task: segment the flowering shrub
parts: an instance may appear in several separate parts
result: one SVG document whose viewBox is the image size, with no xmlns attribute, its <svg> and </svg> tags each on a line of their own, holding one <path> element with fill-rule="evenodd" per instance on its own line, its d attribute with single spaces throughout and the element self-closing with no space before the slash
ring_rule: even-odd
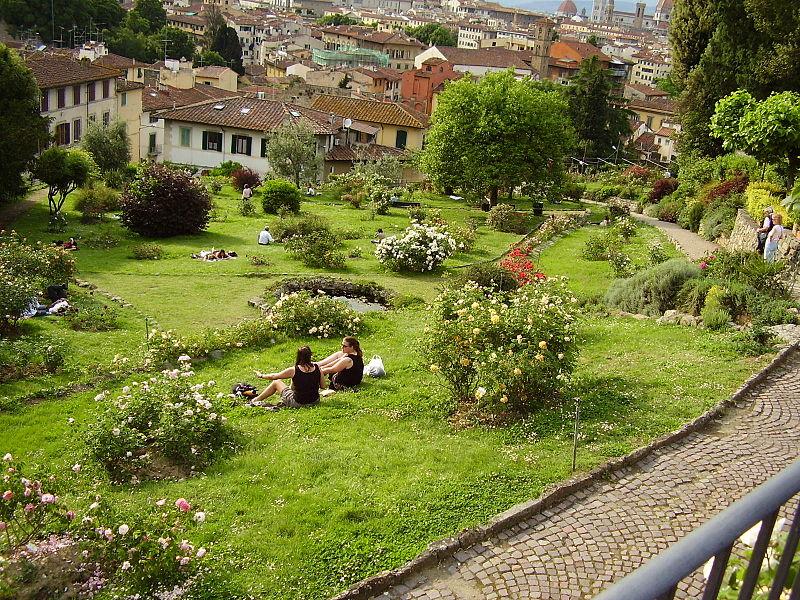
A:
<svg viewBox="0 0 800 600">
<path fill-rule="evenodd" d="M 666 178 L 664 179 L 660 179 L 654 182 L 653 186 L 648 198 L 650 203 L 655 203 L 660 202 L 663 198 L 677 190 L 679 183 L 677 179 L 673 178 Z"/>
<path fill-rule="evenodd" d="M 329 230 L 325 229 L 311 232 L 305 235 L 294 236 L 285 241 L 286 250 L 292 257 L 299 260 L 306 266 L 330 269 L 343 269 L 346 264 L 345 254 L 340 250 L 340 244 L 338 236 Z"/>
<path fill-rule="evenodd" d="M 450 391 L 452 399 L 463 409 L 475 408 L 482 413 L 496 414 L 508 412 L 523 414 L 541 406 L 558 394 L 575 365 L 577 348 L 574 336 L 575 307 L 576 299 L 568 292 L 564 280 L 547 278 L 511 291 L 486 294 L 487 290 L 471 282 L 460 288 L 448 288 L 436 299 L 423 348 L 430 370 L 442 379 Z"/>
<path fill-rule="evenodd" d="M 200 233 L 208 226 L 212 205 L 208 191 L 199 181 L 195 180 L 186 172 L 173 170 L 157 163 L 141 167 L 136 177 L 127 187 L 121 199 L 121 222 L 123 226 L 143 236 L 160 237 Z"/>
<path fill-rule="evenodd" d="M 378 215 L 387 215 L 391 206 L 390 200 L 393 193 L 389 188 L 378 185 L 371 188 L 367 196 L 370 207 L 373 212 Z"/>
<path fill-rule="evenodd" d="M 521 246 L 526 249 L 532 249 L 548 241 L 554 237 L 564 232 L 579 226 L 584 222 L 586 218 L 585 214 L 577 214 L 561 213 L 563 214 L 553 215 L 542 224 L 532 235 L 525 239 Z"/>
<path fill-rule="evenodd" d="M 631 165 L 622 172 L 622 176 L 627 178 L 632 179 L 643 181 L 647 181 L 652 175 L 650 170 L 644 167 L 637 165 Z"/>
<path fill-rule="evenodd" d="M 519 285 L 524 285 L 537 280 L 545 279 L 545 275 L 537 269 L 530 257 L 531 249 L 514 248 L 510 253 L 500 261 L 499 266 L 509 272 Z"/>
<path fill-rule="evenodd" d="M 261 178 L 258 173 L 248 168 L 244 167 L 232 172 L 230 176 L 233 187 L 240 192 L 244 189 L 245 185 L 248 185 L 252 188 L 258 187 L 261 183 Z"/>
<path fill-rule="evenodd" d="M 282 332 L 291 337 L 300 337 L 313 336 L 320 339 L 339 336 L 356 335 L 361 325 L 361 320 L 357 313 L 345 303 L 334 299 L 322 293 L 313 294 L 307 291 L 299 291 L 284 295 L 273 305 L 264 309 L 264 317 L 274 330 Z"/>
<path fill-rule="evenodd" d="M 413 223 L 405 230 L 401 236 L 390 236 L 385 238 L 377 245 L 375 253 L 379 262 L 393 271 L 406 271 L 419 272 L 432 271 L 448 258 L 456 250 L 456 242 L 450 235 L 435 227 L 421 224 Z"/>
<path fill-rule="evenodd" d="M 529 227 L 529 221 L 528 216 L 519 212 L 510 204 L 501 203 L 493 207 L 489 212 L 486 221 L 487 227 L 494 230 L 510 233 L 525 233 Z"/>
<path fill-rule="evenodd" d="M 181 366 L 177 369 L 163 371 L 159 376 L 127 386 L 111 401 L 109 392 L 102 392 L 95 397 L 96 401 L 105 403 L 105 408 L 89 431 L 87 442 L 92 456 L 101 463 L 115 480 L 123 480 L 133 475 L 146 474 L 155 460 L 167 460 L 169 464 L 184 465 L 192 470 L 206 466 L 231 441 L 231 432 L 226 424 L 221 401 L 222 393 L 211 395 L 216 382 L 211 381 L 193 384 L 189 379 L 194 375 L 187 357 L 182 357 Z"/>
<path fill-rule="evenodd" d="M 632 276 L 636 270 L 635 266 L 628 255 L 618 247 L 615 246 L 611 246 L 608 251 L 608 261 L 614 272 L 615 277 L 620 278 L 626 278 Z"/>
<path fill-rule="evenodd" d="M 627 216 L 620 216 L 614 223 L 610 230 L 611 234 L 618 236 L 625 242 L 626 242 L 636 233 L 637 225 L 632 219 Z"/>
<path fill-rule="evenodd" d="M 139 260 L 160 260 L 164 255 L 163 247 L 158 244 L 145 242 L 133 246 L 131 250 L 134 259 Z"/>
<path fill-rule="evenodd" d="M 0 330 L 15 325 L 33 298 L 47 285 L 66 283 L 73 276 L 75 268 L 74 261 L 69 252 L 60 247 L 46 246 L 38 242 L 34 245 L 27 244 L 25 240 L 12 231 L 0 239 Z"/>
</svg>

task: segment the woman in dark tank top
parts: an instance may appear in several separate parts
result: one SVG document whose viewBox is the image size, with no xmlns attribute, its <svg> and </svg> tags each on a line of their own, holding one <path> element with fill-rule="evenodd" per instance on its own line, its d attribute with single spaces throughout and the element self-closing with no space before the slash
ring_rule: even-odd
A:
<svg viewBox="0 0 800 600">
<path fill-rule="evenodd" d="M 342 340 L 342 350 L 331 355 L 318 363 L 324 374 L 331 374 L 331 388 L 338 390 L 355 387 L 360 384 L 363 378 L 363 353 L 356 338 L 349 336 Z"/>
<path fill-rule="evenodd" d="M 272 380 L 270 385 L 251 402 L 259 403 L 277 392 L 280 396 L 282 405 L 294 408 L 312 405 L 318 403 L 320 398 L 319 391 L 326 388 L 326 382 L 319 365 L 312 362 L 312 351 L 307 345 L 298 349 L 295 365 L 277 373 L 267 374 L 256 372 L 258 378 Z M 292 383 L 290 388 L 282 380 L 291 378 Z"/>
</svg>

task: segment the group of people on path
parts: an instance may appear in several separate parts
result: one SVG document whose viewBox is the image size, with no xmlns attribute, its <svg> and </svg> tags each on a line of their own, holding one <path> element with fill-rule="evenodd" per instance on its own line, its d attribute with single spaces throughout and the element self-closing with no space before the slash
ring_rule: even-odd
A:
<svg viewBox="0 0 800 600">
<path fill-rule="evenodd" d="M 758 234 L 758 244 L 757 249 L 759 253 L 763 253 L 764 260 L 767 262 L 775 262 L 777 257 L 777 252 L 780 241 L 784 235 L 784 230 L 782 222 L 782 215 L 774 212 L 772 207 L 766 207 L 764 210 L 764 218 L 761 225 L 757 230 Z"/>
<path fill-rule="evenodd" d="M 271 373 L 256 372 L 257 378 L 273 381 L 262 392 L 251 401 L 255 406 L 277 393 L 281 401 L 269 408 L 287 407 L 299 408 L 316 404 L 320 399 L 320 391 L 329 388 L 325 375 L 330 375 L 330 388 L 337 391 L 355 388 L 362 382 L 364 369 L 363 354 L 358 340 L 353 336 L 343 338 L 340 350 L 317 362 L 312 362 L 312 349 L 308 346 L 299 347 L 294 364 L 279 372 Z M 285 379 L 291 379 L 291 386 L 284 383 Z"/>
</svg>

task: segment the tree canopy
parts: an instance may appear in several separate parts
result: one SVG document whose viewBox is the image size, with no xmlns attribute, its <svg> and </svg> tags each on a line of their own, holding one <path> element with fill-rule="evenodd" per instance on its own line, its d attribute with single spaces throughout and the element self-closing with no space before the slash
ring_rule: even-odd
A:
<svg viewBox="0 0 800 600">
<path fill-rule="evenodd" d="M 217 52 L 209 50 L 203 50 L 194 56 L 194 67 L 205 66 L 227 66 L 225 59 Z"/>
<path fill-rule="evenodd" d="M 758 101 L 746 90 L 738 90 L 717 103 L 715 113 L 711 121 L 711 130 L 713 135 L 722 140 L 723 147 L 729 151 L 741 150 L 766 163 L 786 161 L 788 186 L 791 188 L 800 170 L 800 93 L 794 92 L 774 93 L 762 101 Z"/>
<path fill-rule="evenodd" d="M 578 74 L 571 80 L 571 84 L 567 89 L 569 112 L 580 144 L 588 157 L 609 156 L 619 144 L 620 140 L 630 134 L 630 128 L 627 111 L 615 105 L 611 94 L 613 86 L 610 74 L 602 66 L 595 55 L 583 62 Z"/>
<path fill-rule="evenodd" d="M 674 82 L 681 93 L 679 106 L 682 128 L 680 143 L 683 150 L 715 155 L 723 150 L 719 139 L 711 136 L 708 125 L 718 100 L 741 88 L 763 100 L 774 91 L 800 90 L 800 61 L 796 60 L 800 39 L 800 14 L 795 0 L 677 0 L 670 22 L 670 40 L 673 48 Z"/>
<path fill-rule="evenodd" d="M 497 200 L 499 190 L 507 190 L 517 186 L 542 189 L 557 183 L 563 174 L 563 165 L 566 151 L 574 145 L 574 133 L 569 119 L 567 102 L 561 93 L 543 88 L 528 79 L 517 80 L 512 71 L 489 74 L 476 83 L 466 78 L 448 84 L 441 96 L 432 117 L 426 145 L 418 157 L 420 167 L 437 184 L 446 189 L 460 189 L 482 195 L 489 193 L 493 203 Z"/>
<path fill-rule="evenodd" d="M 96 174 L 96 166 L 90 155 L 82 149 L 65 149 L 58 146 L 53 146 L 41 153 L 36 165 L 34 173 L 37 178 L 49 186 L 48 197 L 51 227 L 55 229 L 62 229 L 65 221 L 61 211 L 67 196 L 76 189 L 90 182 Z"/>
<path fill-rule="evenodd" d="M 320 166 L 317 154 L 317 146 L 315 137 L 310 125 L 303 121 L 292 122 L 290 121 L 285 123 L 274 133 L 270 136 L 267 147 L 267 160 L 271 169 L 278 175 L 289 178 L 298 187 L 304 182 L 316 182 Z"/>
<path fill-rule="evenodd" d="M 168 58 L 177 59 L 185 58 L 190 61 L 194 55 L 196 50 L 195 43 L 191 36 L 186 32 L 178 28 L 165 26 L 158 31 L 155 35 L 150 38 L 150 44 L 158 44 L 157 48 L 160 54 L 164 47 L 164 40 L 168 41 L 166 48 L 166 54 Z"/>
<path fill-rule="evenodd" d="M 135 6 L 130 12 L 136 17 L 142 18 L 148 22 L 149 26 L 148 33 L 154 33 L 166 25 L 166 13 L 161 0 L 136 0 Z"/>
<path fill-rule="evenodd" d="M 91 155 L 100 171 L 104 174 L 113 171 L 123 169 L 131 159 L 130 145 L 124 123 L 120 121 L 115 121 L 106 126 L 99 123 L 91 123 L 88 128 L 81 142 L 81 146 Z"/>
<path fill-rule="evenodd" d="M 416 27 L 412 27 L 406 28 L 406 33 L 410 36 L 429 46 L 456 46 L 458 41 L 457 34 L 453 31 L 437 23 L 429 23 Z"/>
<path fill-rule="evenodd" d="M 0 154 L 3 158 L 0 162 L 0 202 L 23 192 L 22 174 L 28 169 L 40 147 L 44 146 L 49 136 L 47 120 L 40 115 L 40 102 L 39 89 L 32 73 L 15 51 L 0 43 Z"/>
<path fill-rule="evenodd" d="M 237 32 L 232 28 L 227 26 L 219 30 L 210 49 L 223 57 L 227 64 L 235 71 L 240 74 L 244 73 L 242 58 L 242 48 Z"/>
<path fill-rule="evenodd" d="M 328 26 L 351 25 L 358 25 L 362 23 L 360 19 L 348 15 L 340 14 L 335 14 L 331 15 L 326 15 L 316 20 L 317 25 Z"/>
<path fill-rule="evenodd" d="M 203 47 L 208 50 L 212 47 L 217 36 L 220 30 L 224 29 L 227 25 L 225 18 L 220 9 L 216 4 L 212 4 L 204 11 L 205 19 L 205 29 L 203 37 Z"/>
</svg>

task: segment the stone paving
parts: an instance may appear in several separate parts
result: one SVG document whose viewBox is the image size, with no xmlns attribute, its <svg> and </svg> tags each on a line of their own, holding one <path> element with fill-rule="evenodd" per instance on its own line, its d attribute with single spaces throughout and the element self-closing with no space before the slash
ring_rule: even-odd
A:
<svg viewBox="0 0 800 600">
<path fill-rule="evenodd" d="M 399 600 L 426 599 L 492 600 L 501 598 L 564 599 L 589 598 L 634 569 L 795 460 L 800 452 L 800 353 L 796 349 L 769 374 L 767 381 L 755 386 L 708 427 L 660 449 L 569 496 L 551 508 L 485 541 L 457 552 L 434 568 L 409 576 L 376 598 Z M 698 574 L 682 585 L 676 597 L 699 597 L 701 578 Z"/>
<path fill-rule="evenodd" d="M 720 247 L 716 243 L 707 241 L 695 233 L 685 229 L 674 223 L 665 222 L 645 215 L 631 212 L 631 217 L 653 226 L 661 230 L 678 248 L 692 260 L 698 260 L 716 251 Z"/>
</svg>

